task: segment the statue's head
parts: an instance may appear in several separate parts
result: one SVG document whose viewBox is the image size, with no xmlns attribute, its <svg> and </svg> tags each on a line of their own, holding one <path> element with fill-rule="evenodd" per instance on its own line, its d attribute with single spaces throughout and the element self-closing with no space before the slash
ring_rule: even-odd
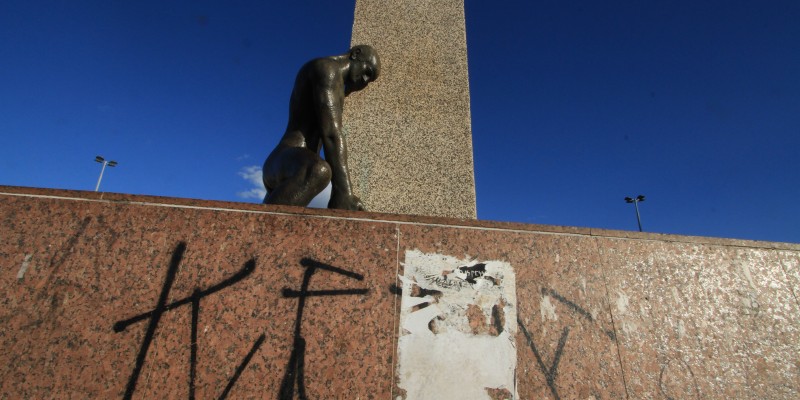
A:
<svg viewBox="0 0 800 400">
<path fill-rule="evenodd" d="M 348 55 L 350 62 L 350 67 L 347 84 L 348 88 L 348 92 L 357 91 L 363 89 L 367 84 L 376 80 L 379 76 L 381 67 L 378 54 L 370 45 L 357 45 L 350 49 Z"/>
</svg>

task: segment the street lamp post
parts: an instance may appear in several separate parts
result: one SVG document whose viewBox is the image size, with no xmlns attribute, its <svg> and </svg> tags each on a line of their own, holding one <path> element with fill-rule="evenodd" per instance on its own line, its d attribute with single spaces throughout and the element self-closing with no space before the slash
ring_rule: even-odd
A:
<svg viewBox="0 0 800 400">
<path fill-rule="evenodd" d="M 642 232 L 642 228 L 639 209 L 638 208 L 638 202 L 644 201 L 645 200 L 645 196 L 641 195 L 639 195 L 635 198 L 627 197 L 625 197 L 625 201 L 628 203 L 632 203 L 635 205 L 638 227 L 640 232 Z"/>
<path fill-rule="evenodd" d="M 103 157 L 99 156 L 96 156 L 95 161 L 103 164 L 96 186 L 95 191 L 99 191 L 100 184 L 104 173 L 106 166 L 113 167 L 117 165 L 117 161 L 106 161 Z"/>
</svg>

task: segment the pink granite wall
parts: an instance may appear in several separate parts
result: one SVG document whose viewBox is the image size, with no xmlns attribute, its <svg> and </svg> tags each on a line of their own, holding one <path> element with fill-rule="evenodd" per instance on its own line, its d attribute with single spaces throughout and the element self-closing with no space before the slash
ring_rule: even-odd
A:
<svg viewBox="0 0 800 400">
<path fill-rule="evenodd" d="M 399 319 L 402 300 L 428 298 L 411 311 L 446 309 L 446 295 L 420 289 L 412 294 L 400 279 L 412 254 L 462 260 L 470 265 L 510 265 L 514 276 L 494 285 L 514 284 L 515 301 L 504 301 L 500 313 L 483 314 L 470 304 L 466 316 L 466 340 L 455 344 L 469 354 L 470 339 L 511 333 L 516 356 L 514 384 L 486 387 L 469 398 L 490 398 L 631 399 L 794 399 L 800 397 L 800 306 L 796 295 L 800 277 L 800 245 L 378 214 L 82 192 L 0 187 L 0 323 L 0 398 L 302 398 L 393 399 L 420 395 L 398 364 L 398 353 L 422 352 L 398 340 L 409 333 Z M 481 377 L 506 361 L 487 360 L 483 364 L 455 366 L 459 375 Z M 418 371 L 431 387 L 448 388 L 436 380 L 448 375 L 447 366 Z M 437 320 L 460 317 L 450 307 Z"/>
</svg>

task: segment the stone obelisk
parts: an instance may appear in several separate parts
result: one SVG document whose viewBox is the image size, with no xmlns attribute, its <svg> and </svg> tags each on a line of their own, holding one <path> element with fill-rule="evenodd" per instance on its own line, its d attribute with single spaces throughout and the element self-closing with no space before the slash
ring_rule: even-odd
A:
<svg viewBox="0 0 800 400">
<path fill-rule="evenodd" d="M 369 211 L 464 218 L 476 218 L 476 208 L 468 78 L 466 36 L 463 0 L 357 0 L 351 44 L 370 44 L 379 52 L 382 64 L 381 76 L 366 90 L 350 95 L 345 103 L 344 125 L 349 154 L 349 164 L 354 191 L 362 200 Z"/>
</svg>

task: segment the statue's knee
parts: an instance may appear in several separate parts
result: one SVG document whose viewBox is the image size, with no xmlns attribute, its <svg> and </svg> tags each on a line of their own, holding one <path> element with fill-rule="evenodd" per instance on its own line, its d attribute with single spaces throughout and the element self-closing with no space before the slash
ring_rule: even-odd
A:
<svg viewBox="0 0 800 400">
<path fill-rule="evenodd" d="M 320 160 L 319 162 L 315 163 L 309 172 L 309 181 L 315 186 L 320 187 L 320 191 L 326 187 L 332 178 L 332 173 L 330 165 L 324 160 Z"/>
</svg>

